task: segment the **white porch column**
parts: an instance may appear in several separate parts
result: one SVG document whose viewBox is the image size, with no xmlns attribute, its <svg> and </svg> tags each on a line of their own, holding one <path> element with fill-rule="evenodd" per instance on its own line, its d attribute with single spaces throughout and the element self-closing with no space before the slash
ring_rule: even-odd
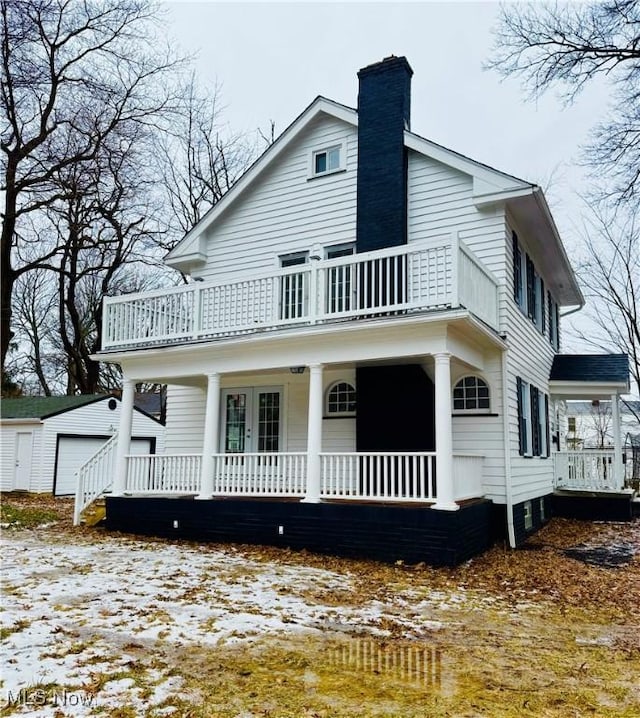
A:
<svg viewBox="0 0 640 718">
<path fill-rule="evenodd" d="M 619 395 L 614 393 L 611 397 L 612 417 L 614 441 L 614 473 L 615 489 L 622 489 L 624 486 L 624 466 L 622 460 L 622 444 L 621 427 L 619 403 Z"/>
<path fill-rule="evenodd" d="M 450 353 L 439 353 L 434 355 L 435 365 L 435 434 L 437 499 L 432 508 L 443 510 L 458 510 L 459 506 L 454 502 L 453 460 L 452 449 L 452 407 Z"/>
<path fill-rule="evenodd" d="M 201 467 L 201 481 L 200 492 L 196 499 L 209 499 L 213 497 L 214 483 L 213 471 L 214 467 L 213 454 L 218 452 L 219 436 L 220 390 L 220 374 L 212 373 L 207 375 L 207 386 L 202 458 Z"/>
<path fill-rule="evenodd" d="M 120 418 L 116 451 L 114 480 L 113 484 L 112 495 L 117 496 L 121 496 L 125 493 L 127 486 L 127 475 L 128 467 L 127 456 L 130 452 L 134 401 L 135 384 L 132 380 L 123 378 Z"/>
<path fill-rule="evenodd" d="M 320 488 L 321 472 L 320 453 L 322 446 L 323 385 L 323 365 L 310 365 L 308 416 L 307 470 L 307 482 L 306 493 L 303 502 L 312 503 L 320 503 Z"/>
</svg>

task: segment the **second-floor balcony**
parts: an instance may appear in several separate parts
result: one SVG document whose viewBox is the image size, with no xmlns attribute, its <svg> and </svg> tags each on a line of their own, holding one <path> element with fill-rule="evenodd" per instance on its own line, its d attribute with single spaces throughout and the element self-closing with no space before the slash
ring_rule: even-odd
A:
<svg viewBox="0 0 640 718">
<path fill-rule="evenodd" d="M 102 350 L 143 348 L 147 346 L 230 337 L 250 333 L 395 314 L 465 308 L 495 330 L 498 325 L 498 285 L 494 276 L 454 234 L 443 242 L 418 243 L 326 260 L 312 260 L 304 264 L 248 276 L 229 282 L 196 282 L 170 289 L 104 298 Z"/>
</svg>

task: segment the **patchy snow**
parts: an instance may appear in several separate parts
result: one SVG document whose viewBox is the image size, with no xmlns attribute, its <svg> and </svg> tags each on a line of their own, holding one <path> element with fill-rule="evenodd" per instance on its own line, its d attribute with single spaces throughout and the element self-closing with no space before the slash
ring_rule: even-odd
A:
<svg viewBox="0 0 640 718">
<path fill-rule="evenodd" d="M 92 714 L 97 706 L 157 706 L 170 716 L 170 696 L 180 688 L 180 679 L 136 662 L 135 646 L 154 644 L 161 651 L 163 647 L 249 643 L 268 635 L 281 637 L 293 633 L 361 632 L 371 635 L 385 635 L 388 621 L 405 628 L 409 636 L 440 629 L 442 623 L 433 620 L 429 599 L 396 596 L 388 601 L 322 601 L 335 593 L 346 598 L 355 591 L 351 575 L 321 569 L 252 559 L 232 549 L 217 550 L 210 547 L 146 542 L 111 536 L 98 543 L 53 543 L 50 538 L 22 533 L 4 537 L 3 548 L 4 597 L 0 619 L 4 639 L 3 681 L 4 701 L 15 705 L 20 699 L 30 716 L 74 715 L 78 717 Z M 143 671 L 144 682 L 126 675 L 132 670 Z M 448 598 L 456 605 L 465 600 L 463 592 Z M 443 594 L 432 597 L 433 605 L 445 605 Z M 109 678 L 95 686 L 97 675 Z"/>
</svg>

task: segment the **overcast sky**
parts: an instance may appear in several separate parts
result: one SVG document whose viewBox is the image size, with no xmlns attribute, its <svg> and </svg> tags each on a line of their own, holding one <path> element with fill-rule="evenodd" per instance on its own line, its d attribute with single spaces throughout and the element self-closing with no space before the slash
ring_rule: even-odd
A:
<svg viewBox="0 0 640 718">
<path fill-rule="evenodd" d="M 357 100 L 357 70 L 392 54 L 406 56 L 414 71 L 412 83 L 412 131 L 482 162 L 543 187 L 570 255 L 574 255 L 582 205 L 576 195 L 588 188 L 585 173 L 579 165 L 580 147 L 609 100 L 604 85 L 588 87 L 573 106 L 564 107 L 553 91 L 536 102 L 528 100 L 517 80 L 502 81 L 497 73 L 481 68 L 490 55 L 499 6 L 496 2 L 433 2 L 385 3 L 347 2 L 233 3 L 176 1 L 166 4 L 173 40 L 181 51 L 198 53 L 196 65 L 202 83 L 220 85 L 225 119 L 234 131 L 267 130 L 272 119 L 279 135 L 318 94 L 355 108 Z"/>
</svg>

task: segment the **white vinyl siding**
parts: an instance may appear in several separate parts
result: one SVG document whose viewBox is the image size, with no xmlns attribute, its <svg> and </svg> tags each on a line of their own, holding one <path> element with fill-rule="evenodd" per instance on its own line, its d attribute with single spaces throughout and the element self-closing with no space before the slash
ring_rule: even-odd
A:
<svg viewBox="0 0 640 718">
<path fill-rule="evenodd" d="M 261 374 L 236 376 L 230 375 L 222 377 L 222 388 L 273 386 L 282 387 L 284 414 L 283 420 L 282 451 L 303 452 L 307 450 L 308 401 L 309 369 L 302 374 L 295 375 L 288 372 L 272 372 Z M 201 453 L 204 429 L 205 388 L 176 386 L 168 386 L 166 453 Z M 355 451 L 355 417 L 342 417 L 338 419 L 324 419 L 322 451 Z M 355 370 L 326 370 L 323 375 L 324 390 L 339 380 L 347 381 L 355 385 Z"/>
<path fill-rule="evenodd" d="M 483 485 L 486 497 L 502 503 L 505 501 L 505 469 L 503 440 L 504 432 L 503 427 L 501 373 L 501 357 L 498 351 L 492 355 L 486 357 L 485 369 L 481 377 L 489 384 L 492 413 L 484 415 L 454 414 L 452 418 L 453 434 L 453 453 L 483 455 Z M 463 376 L 467 375 L 468 371 L 452 363 L 452 387 Z"/>
<path fill-rule="evenodd" d="M 512 301 L 511 294 L 506 292 L 506 281 L 508 272 L 505 248 L 505 213 L 500 207 L 478 211 L 473 201 L 473 181 L 470 176 L 410 150 L 408 165 L 408 242 L 449 243 L 453 232 L 472 251 L 493 274 L 499 283 L 499 332 L 503 332 L 502 317 L 507 300 Z"/>
<path fill-rule="evenodd" d="M 508 421 L 509 446 L 511 455 L 512 491 L 514 504 L 549 494 L 553 489 L 553 462 L 545 457 L 528 458 L 519 454 L 519 432 L 517 390 L 517 376 L 527 384 L 534 386 L 544 394 L 549 394 L 549 376 L 555 352 L 548 338 L 548 333 L 543 334 L 514 301 L 513 250 L 512 234 L 515 230 L 523 252 L 530 255 L 534 264 L 536 259 L 525 235 L 521 232 L 512 219 L 508 218 L 505 228 L 505 245 L 508 251 L 508 274 L 506 283 L 509 298 L 504 307 L 504 320 L 508 346 L 508 376 L 507 395 L 509 408 Z M 548 313 L 548 302 L 543 302 L 544 311 Z M 548 316 L 545 316 L 545 326 L 548 326 Z"/>
<path fill-rule="evenodd" d="M 271 271 L 278 266 L 280 256 L 355 240 L 356 196 L 357 129 L 338 120 L 326 117 L 317 119 L 287 148 L 277 162 L 262 173 L 216 222 L 207 233 L 207 264 L 198 274 L 206 281 L 234 281 L 248 274 Z M 314 181 L 308 181 L 309 158 L 314 149 L 338 145 L 343 149 L 345 170 Z"/>
</svg>

